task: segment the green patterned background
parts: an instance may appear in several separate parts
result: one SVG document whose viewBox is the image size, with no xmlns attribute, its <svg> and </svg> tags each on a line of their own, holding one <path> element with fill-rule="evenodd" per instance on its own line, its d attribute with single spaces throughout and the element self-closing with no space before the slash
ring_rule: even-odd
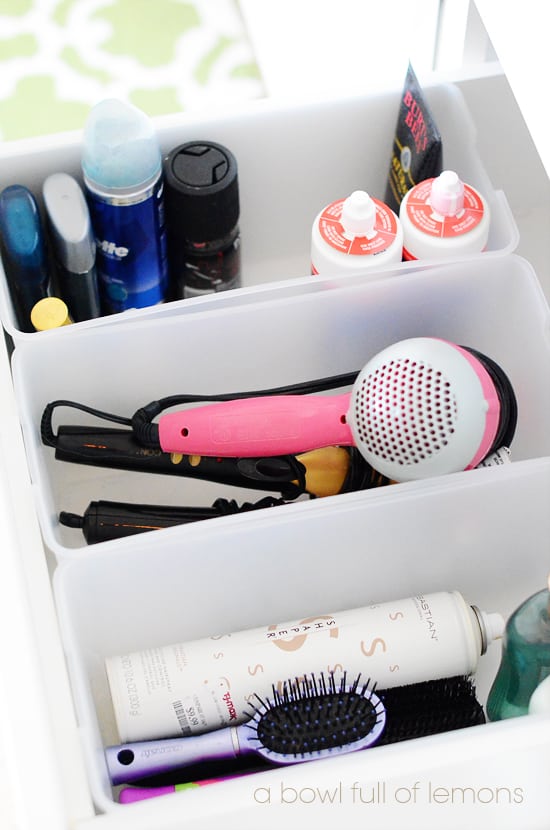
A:
<svg viewBox="0 0 550 830">
<path fill-rule="evenodd" d="M 211 106 L 215 102 L 260 97 L 263 93 L 262 83 L 236 0 L 37 0 L 0 0 L 0 139 L 10 140 L 81 128 L 91 106 L 106 96 L 127 98 L 150 115 L 158 115 Z"/>
</svg>

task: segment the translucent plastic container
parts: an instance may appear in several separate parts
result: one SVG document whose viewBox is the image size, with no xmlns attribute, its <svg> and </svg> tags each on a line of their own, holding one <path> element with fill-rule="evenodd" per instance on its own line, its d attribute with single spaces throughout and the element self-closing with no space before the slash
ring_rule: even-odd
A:
<svg viewBox="0 0 550 830">
<path fill-rule="evenodd" d="M 173 476 L 112 470 L 55 460 L 54 450 L 40 441 L 40 419 L 48 402 L 70 400 L 107 412 L 130 417 L 141 406 L 165 396 L 182 393 L 213 394 L 265 389 L 358 370 L 385 346 L 408 337 L 435 336 L 479 350 L 497 362 L 508 375 L 518 400 L 518 424 L 511 451 L 514 461 L 550 455 L 550 426 L 544 414 L 550 409 L 550 388 L 539 379 L 550 374 L 549 311 L 533 269 L 525 260 L 513 255 L 433 267 L 408 273 L 398 269 L 365 282 L 360 276 L 342 281 L 316 278 L 314 292 L 294 283 L 294 294 L 280 296 L 277 286 L 245 304 L 215 298 L 201 309 L 166 317 L 145 316 L 129 325 L 75 330 L 69 340 L 54 337 L 22 344 L 14 351 L 12 367 L 39 521 L 46 545 L 59 558 L 83 555 L 84 539 L 80 531 L 58 524 L 60 510 L 81 514 L 89 502 L 100 498 L 126 502 L 210 506 L 220 495 L 241 502 L 259 499 L 257 492 Z M 54 412 L 54 433 L 60 424 L 110 425 L 77 410 L 62 407 Z M 119 539 L 101 544 L 115 548 Z"/>
<path fill-rule="evenodd" d="M 550 532 L 550 515 L 546 508 L 550 482 L 549 461 L 535 460 L 421 483 L 334 498 L 331 503 L 299 504 L 252 515 L 164 531 L 162 542 L 152 545 L 150 539 L 126 540 L 115 555 L 106 549 L 60 564 L 53 581 L 93 798 L 98 809 L 126 820 L 128 805 L 118 804 L 109 782 L 102 748 L 117 741 L 104 664 L 106 656 L 343 609 L 453 587 L 478 606 L 508 615 L 520 601 L 544 584 L 548 567 L 547 542 Z M 550 764 L 547 757 L 550 723 L 535 717 L 492 723 L 294 767 L 283 768 L 134 805 L 135 816 L 163 828 L 178 816 L 179 827 L 209 826 L 221 810 L 227 823 L 252 827 L 254 819 L 271 828 L 282 815 L 292 828 L 313 814 L 323 827 L 330 827 L 328 808 L 321 800 L 323 791 L 337 792 L 334 814 L 351 820 L 360 808 L 384 827 L 396 828 L 400 798 L 417 783 L 417 801 L 410 804 L 409 826 L 437 826 L 445 804 L 445 826 L 460 827 L 465 817 L 479 827 L 479 811 L 506 827 L 517 827 L 518 816 L 540 808 Z M 500 648 L 495 642 L 480 660 L 477 681 L 478 698 L 484 702 L 499 663 Z M 368 805 L 353 801 L 352 786 L 359 783 L 367 800 L 379 781 L 386 794 Z M 292 805 L 282 803 L 283 791 L 290 802 L 293 789 L 303 793 Z M 269 787 L 272 801 L 261 809 Z M 525 756 L 524 741 L 530 742 L 530 754 Z M 432 792 L 441 786 L 439 803 Z"/>
<path fill-rule="evenodd" d="M 404 264 L 359 276 L 309 277 L 310 224 L 321 206 L 358 187 L 383 194 L 400 93 L 289 106 L 261 102 L 229 115 L 179 117 L 158 122 L 164 150 L 190 139 L 207 138 L 229 146 L 239 160 L 244 287 L 234 291 L 125 313 L 48 332 L 27 334 L 18 331 L 0 272 L 0 316 L 16 350 L 0 364 L 6 408 L 2 415 L 0 475 L 4 565 L 0 591 L 6 672 L 0 685 L 10 768 L 18 801 L 48 830 L 197 830 L 297 827 L 313 821 L 321 829 L 346 820 L 386 828 L 547 827 L 550 718 L 530 716 L 400 743 L 317 763 L 287 767 L 133 805 L 119 805 L 108 781 L 103 749 L 117 739 L 103 661 L 109 655 L 437 590 L 458 590 L 474 605 L 507 616 L 528 596 L 545 586 L 548 573 L 550 466 L 550 310 L 532 265 L 513 253 L 519 237 L 504 194 L 494 190 L 476 150 L 475 130 L 457 87 L 440 85 L 425 89 L 443 137 L 446 163 L 487 196 L 493 219 L 487 252 L 450 263 Z M 92 499 L 205 507 L 221 496 L 242 502 L 259 500 L 261 492 L 174 477 L 63 463 L 40 440 L 40 418 L 47 403 L 64 398 L 127 417 L 150 400 L 176 393 L 208 394 L 262 389 L 357 370 L 386 345 L 413 336 L 436 336 L 476 349 L 496 360 L 509 376 L 517 396 L 519 415 L 510 464 L 279 506 L 87 546 L 80 531 L 58 524 L 60 510 L 81 514 Z M 55 170 L 79 173 L 80 135 L 3 146 L 1 187 L 17 180 L 39 192 L 43 179 Z M 483 704 L 499 665 L 500 650 L 494 643 L 480 662 L 476 688 Z M 54 424 L 105 426 L 105 422 L 71 409 L 59 409 Z M 29 768 L 29 744 L 39 768 Z"/>
<path fill-rule="evenodd" d="M 321 207 L 360 188 L 381 199 L 384 195 L 401 91 L 364 97 L 350 97 L 335 101 L 282 103 L 259 101 L 221 115 L 188 114 L 158 119 L 158 132 L 163 154 L 184 141 L 199 139 L 216 141 L 230 148 L 238 162 L 241 211 L 240 224 L 242 243 L 242 292 L 267 282 L 300 278 L 310 281 L 310 227 Z M 426 85 L 426 96 L 442 136 L 445 165 L 455 170 L 486 197 L 492 216 L 486 256 L 511 252 L 517 246 L 518 232 L 503 191 L 495 190 L 477 151 L 475 129 L 460 89 L 450 84 Z M 81 133 L 63 135 L 53 146 L 50 140 L 16 143 L 1 150 L 0 189 L 15 182 L 28 186 L 41 202 L 41 185 L 48 174 L 62 170 L 80 179 Z M 17 343 L 44 334 L 20 332 L 15 319 L 5 277 L 0 265 L 0 317 L 6 330 Z M 133 310 L 76 324 L 78 328 L 109 324 L 116 319 L 132 320 L 151 312 L 162 315 L 173 313 L 186 299 L 139 311 Z M 48 336 L 66 337 L 67 331 L 57 330 Z M 194 304 L 208 302 L 208 297 L 193 300 Z"/>
</svg>

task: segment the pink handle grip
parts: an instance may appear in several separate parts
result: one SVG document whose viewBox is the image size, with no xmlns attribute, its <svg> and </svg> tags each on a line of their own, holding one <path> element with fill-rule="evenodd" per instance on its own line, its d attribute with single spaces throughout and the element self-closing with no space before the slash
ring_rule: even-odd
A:
<svg viewBox="0 0 550 830">
<path fill-rule="evenodd" d="M 250 457 L 295 454 L 333 445 L 353 446 L 353 438 L 346 417 L 350 401 L 350 393 L 329 396 L 297 395 L 265 396 L 211 404 L 166 414 L 159 421 L 159 440 L 162 451 L 194 455 L 229 457 Z"/>
</svg>

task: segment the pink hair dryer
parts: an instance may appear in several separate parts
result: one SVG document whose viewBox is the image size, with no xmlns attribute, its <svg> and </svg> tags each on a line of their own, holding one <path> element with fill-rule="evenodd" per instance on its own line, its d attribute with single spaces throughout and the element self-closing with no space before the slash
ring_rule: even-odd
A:
<svg viewBox="0 0 550 830">
<path fill-rule="evenodd" d="M 357 376 L 351 392 L 334 395 L 271 395 L 218 402 L 164 414 L 158 422 L 158 434 L 161 450 L 189 455 L 228 457 L 250 457 L 300 453 L 331 445 L 355 446 L 374 469 L 396 482 L 411 480 L 474 468 L 492 452 L 509 445 L 515 432 L 517 408 L 513 389 L 505 373 L 495 362 L 476 351 L 437 338 L 421 337 L 399 341 L 380 352 L 368 362 Z"/>
</svg>

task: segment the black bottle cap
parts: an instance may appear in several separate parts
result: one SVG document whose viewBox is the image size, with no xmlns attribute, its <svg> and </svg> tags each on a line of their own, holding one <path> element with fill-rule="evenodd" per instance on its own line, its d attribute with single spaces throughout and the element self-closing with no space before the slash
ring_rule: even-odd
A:
<svg viewBox="0 0 550 830">
<path fill-rule="evenodd" d="M 183 237 L 191 241 L 202 242 L 224 237 L 236 227 L 239 217 L 238 171 L 235 157 L 228 149 L 214 142 L 192 141 L 178 146 L 169 153 L 164 162 L 166 220 L 169 230 L 180 231 Z"/>
</svg>

